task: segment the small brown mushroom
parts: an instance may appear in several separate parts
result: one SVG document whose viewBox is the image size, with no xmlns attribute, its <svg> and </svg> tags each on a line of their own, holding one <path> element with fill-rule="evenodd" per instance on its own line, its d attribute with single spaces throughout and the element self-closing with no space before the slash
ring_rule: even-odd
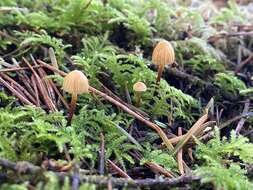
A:
<svg viewBox="0 0 253 190">
<path fill-rule="evenodd" d="M 137 82 L 133 85 L 133 89 L 136 93 L 136 107 L 139 107 L 141 102 L 141 93 L 146 91 L 147 89 L 146 85 L 142 82 Z"/>
<path fill-rule="evenodd" d="M 163 71 L 166 64 L 172 64 L 175 60 L 175 54 L 174 49 L 170 42 L 166 41 L 167 40 L 162 40 L 156 45 L 153 51 L 152 58 L 152 63 L 158 65 L 158 73 L 156 83 L 159 84 L 162 74 Z"/>
<path fill-rule="evenodd" d="M 89 92 L 89 85 L 87 77 L 80 71 L 76 70 L 74 70 L 67 74 L 63 82 L 63 90 L 71 94 L 72 96 L 68 116 L 68 121 L 67 126 L 71 125 L 71 121 L 76 107 L 77 97 L 80 94 Z"/>
</svg>

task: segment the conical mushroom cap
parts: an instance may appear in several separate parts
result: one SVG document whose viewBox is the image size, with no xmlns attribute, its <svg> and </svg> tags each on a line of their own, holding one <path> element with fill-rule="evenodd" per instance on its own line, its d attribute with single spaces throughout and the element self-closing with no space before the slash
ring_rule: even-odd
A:
<svg viewBox="0 0 253 190">
<path fill-rule="evenodd" d="M 87 77 L 80 71 L 76 70 L 74 70 L 67 74 L 68 75 L 64 78 L 63 85 L 63 90 L 71 94 L 77 94 L 88 93 L 89 85 Z"/>
<path fill-rule="evenodd" d="M 170 42 L 166 41 L 167 40 L 162 40 L 156 45 L 153 51 L 152 58 L 152 62 L 157 65 L 164 66 L 167 64 L 172 64 L 175 60 L 175 56 L 174 49 Z"/>
<path fill-rule="evenodd" d="M 146 83 L 140 82 L 136 82 L 133 86 L 133 90 L 137 92 L 143 92 L 147 90 L 147 88 L 145 84 Z"/>
</svg>

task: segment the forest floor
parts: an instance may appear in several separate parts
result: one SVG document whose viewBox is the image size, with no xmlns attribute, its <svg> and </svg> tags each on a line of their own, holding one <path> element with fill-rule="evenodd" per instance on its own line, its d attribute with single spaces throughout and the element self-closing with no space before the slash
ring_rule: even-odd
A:
<svg viewBox="0 0 253 190">
<path fill-rule="evenodd" d="M 171 189 L 190 190 L 253 190 L 253 112 L 252 108 L 253 78 L 253 3 L 246 0 L 237 1 L 209 0 L 205 1 L 161 0 L 33 0 L 0 0 L 0 189 L 7 190 L 93 190 L 97 189 L 120 190 L 148 189 L 153 190 Z M 161 80 L 157 82 L 157 76 L 160 72 Z M 138 90 L 138 85 L 145 88 Z"/>
</svg>

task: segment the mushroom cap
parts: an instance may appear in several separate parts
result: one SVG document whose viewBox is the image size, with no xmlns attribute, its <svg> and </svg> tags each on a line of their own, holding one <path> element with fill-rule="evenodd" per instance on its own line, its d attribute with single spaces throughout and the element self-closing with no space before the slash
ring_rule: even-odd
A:
<svg viewBox="0 0 253 190">
<path fill-rule="evenodd" d="M 175 54 L 174 49 L 170 42 L 169 42 L 165 40 L 161 40 L 155 47 L 152 54 L 152 62 L 157 65 L 161 65 L 163 66 L 167 64 L 172 64 L 175 60 Z"/>
<path fill-rule="evenodd" d="M 89 91 L 89 85 L 87 77 L 80 71 L 76 70 L 69 72 L 65 77 L 63 83 L 63 90 L 71 94 L 77 94 L 88 93 Z"/>
<path fill-rule="evenodd" d="M 143 92 L 147 90 L 147 88 L 145 84 L 146 83 L 140 82 L 136 82 L 133 86 L 133 90 L 137 92 Z"/>
</svg>

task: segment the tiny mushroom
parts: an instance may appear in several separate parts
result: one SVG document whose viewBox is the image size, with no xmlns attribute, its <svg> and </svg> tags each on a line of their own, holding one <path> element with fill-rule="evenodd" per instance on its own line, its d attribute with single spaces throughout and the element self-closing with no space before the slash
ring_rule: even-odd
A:
<svg viewBox="0 0 253 190">
<path fill-rule="evenodd" d="M 159 84 L 162 74 L 163 71 L 166 64 L 172 64 L 175 60 L 175 54 L 174 49 L 170 42 L 169 42 L 165 40 L 161 40 L 155 47 L 152 54 L 152 60 L 153 64 L 154 64 L 158 65 L 158 73 L 156 83 Z"/>
<path fill-rule="evenodd" d="M 89 85 L 87 77 L 80 71 L 76 70 L 72 71 L 65 76 L 63 83 L 63 90 L 71 94 L 72 96 L 68 116 L 68 121 L 67 126 L 71 125 L 71 121 L 76 107 L 77 97 L 80 94 L 89 92 Z"/>
<path fill-rule="evenodd" d="M 137 82 L 133 85 L 133 89 L 136 93 L 136 107 L 139 107 L 141 102 L 141 93 L 146 91 L 147 89 L 146 85 L 142 82 Z"/>
</svg>

